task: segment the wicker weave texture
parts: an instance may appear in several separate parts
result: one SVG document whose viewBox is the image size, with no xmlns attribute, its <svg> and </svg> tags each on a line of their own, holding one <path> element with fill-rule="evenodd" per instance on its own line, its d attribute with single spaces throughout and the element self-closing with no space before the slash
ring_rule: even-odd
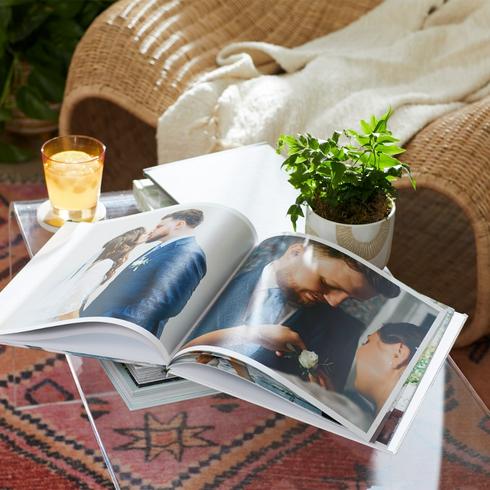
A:
<svg viewBox="0 0 490 490">
<path fill-rule="evenodd" d="M 345 26 L 377 4 L 380 0 L 243 0 L 122 0 L 112 6 L 93 23 L 77 47 L 69 72 L 60 122 L 61 133 L 70 132 L 71 113 L 77 102 L 88 97 L 99 97 L 113 101 L 149 125 L 156 126 L 157 119 L 177 98 L 196 76 L 216 67 L 215 60 L 217 52 L 230 42 L 252 40 L 295 46 Z"/>
<path fill-rule="evenodd" d="M 98 138 L 106 144 L 107 148 L 103 175 L 102 188 L 105 192 L 131 189 L 133 179 L 143 178 L 143 169 L 154 165 L 157 160 L 155 133 L 155 128 L 150 126 L 121 107 L 107 100 L 93 97 L 88 97 L 74 106 L 70 125 L 72 134 L 84 134 Z"/>
<path fill-rule="evenodd" d="M 407 146 L 403 159 L 411 164 L 419 187 L 435 191 L 459 206 L 471 228 L 466 230 L 460 223 L 462 216 L 457 218 L 450 206 L 442 210 L 440 205 L 428 208 L 419 203 L 417 208 L 413 206 L 413 233 L 433 234 L 432 239 L 427 240 L 427 255 L 432 255 L 430 247 L 441 251 L 442 256 L 436 259 L 445 265 L 443 287 L 452 288 L 460 295 L 473 295 L 472 291 L 464 288 L 473 273 L 471 263 L 475 251 L 467 248 L 472 246 L 472 240 L 465 236 L 457 237 L 461 233 L 471 233 L 474 237 L 474 246 L 476 250 L 476 302 L 471 321 L 458 339 L 458 345 L 465 345 L 490 332 L 490 179 L 488 171 L 490 167 L 490 96 L 438 119 L 419 132 Z M 416 264 L 418 257 L 413 257 L 414 261 L 409 265 L 430 281 L 438 282 L 441 276 L 433 276 Z M 436 236 L 430 228 L 437 228 L 443 212 L 446 226 Z M 427 220 L 427 216 L 431 216 L 435 224 Z M 402 185 L 408 187 L 406 180 Z M 449 296 L 443 291 L 443 297 Z"/>
<path fill-rule="evenodd" d="M 395 277 L 417 290 L 474 318 L 477 298 L 477 275 L 475 238 L 471 224 L 458 204 L 440 193 L 420 186 L 416 192 L 408 188 L 401 189 L 397 201 L 396 221 L 391 255 L 388 267 Z"/>
<path fill-rule="evenodd" d="M 120 0 L 95 21 L 78 47 L 70 69 L 60 123 L 60 131 L 92 134 L 107 143 L 109 150 L 104 180 L 106 191 L 128 188 L 132 179 L 141 177 L 141 169 L 155 163 L 156 147 L 154 131 L 158 117 L 200 74 L 214 68 L 217 51 L 232 41 L 256 40 L 294 46 L 344 26 L 377 4 L 380 0 L 203 0 Z M 490 164 L 490 99 L 485 99 L 439 119 L 422 130 L 409 144 L 404 159 L 412 163 L 419 187 L 419 192 L 401 190 L 391 267 L 396 275 L 423 292 L 473 315 L 459 342 L 461 346 L 490 331 L 490 271 L 489 178 L 485 170 Z"/>
</svg>

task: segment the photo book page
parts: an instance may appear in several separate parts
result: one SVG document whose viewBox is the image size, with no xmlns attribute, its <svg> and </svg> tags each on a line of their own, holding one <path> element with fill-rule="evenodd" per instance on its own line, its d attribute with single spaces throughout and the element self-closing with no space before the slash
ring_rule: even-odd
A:
<svg viewBox="0 0 490 490">
<path fill-rule="evenodd" d="M 181 353 L 187 356 L 188 362 L 206 364 L 206 354 L 222 360 L 214 367 L 226 369 L 267 388 L 281 384 L 283 392 L 293 392 L 298 399 L 369 440 L 374 436 L 424 350 L 443 323 L 447 313 L 443 307 L 406 287 L 386 273 L 316 239 L 298 234 L 285 234 L 267 239 L 257 245 L 215 301 L 199 320 L 182 347 Z M 197 357 L 188 357 L 193 352 L 200 353 Z M 241 365 L 230 363 L 230 359 L 235 360 Z M 254 376 L 246 373 L 253 368 Z M 262 379 L 255 374 L 261 371 Z"/>
<path fill-rule="evenodd" d="M 64 351 L 134 362 L 167 364 L 173 351 L 252 248 L 256 240 L 255 232 L 249 221 L 238 212 L 220 205 L 196 203 L 176 206 L 92 224 L 66 224 L 14 279 L 0 296 L 0 335 L 24 333 L 21 337 L 27 345 L 35 346 L 41 335 L 49 336 L 45 329 L 50 326 L 56 330 L 58 348 L 63 345 L 62 336 L 67 338 Z M 144 356 L 144 346 L 138 356 L 133 343 L 137 337 L 146 347 L 158 349 L 159 357 Z M 105 347 L 100 346 L 103 333 L 109 342 Z M 37 336 L 31 335 L 29 343 L 27 333 L 37 329 Z"/>
<path fill-rule="evenodd" d="M 342 248 L 300 233 L 276 234 L 257 243 L 257 232 L 247 218 L 236 210 L 218 204 L 189 203 L 91 224 L 67 224 L 58 232 L 0 294 L 0 343 L 74 354 L 125 363 L 117 366 L 105 363 L 107 373 L 128 404 L 138 408 L 209 393 L 193 382 L 237 396 L 247 392 L 246 399 L 330 431 L 366 442 L 387 446 L 407 427 L 421 399 L 467 318 L 405 286 L 390 275 Z M 179 385 L 174 376 L 188 379 Z"/>
</svg>

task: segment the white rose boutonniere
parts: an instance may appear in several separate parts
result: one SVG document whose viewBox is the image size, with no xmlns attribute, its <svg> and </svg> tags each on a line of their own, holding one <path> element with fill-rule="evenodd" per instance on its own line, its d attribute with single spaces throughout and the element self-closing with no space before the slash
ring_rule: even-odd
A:
<svg viewBox="0 0 490 490">
<path fill-rule="evenodd" d="M 139 267 L 143 266 L 149 263 L 150 259 L 147 257 L 143 257 L 145 256 L 141 257 L 132 262 L 130 266 L 133 271 L 137 271 Z"/>
<path fill-rule="evenodd" d="M 300 354 L 298 358 L 298 360 L 302 367 L 307 370 L 313 370 L 318 366 L 319 358 L 317 354 L 313 351 L 303 350 Z"/>
<path fill-rule="evenodd" d="M 320 368 L 327 376 L 333 364 L 326 357 L 322 363 L 316 352 L 303 349 L 305 350 L 300 351 L 290 344 L 287 344 L 289 351 L 283 354 L 283 358 L 296 358 L 300 366 L 301 377 L 308 379 L 311 374 L 315 375 Z"/>
</svg>

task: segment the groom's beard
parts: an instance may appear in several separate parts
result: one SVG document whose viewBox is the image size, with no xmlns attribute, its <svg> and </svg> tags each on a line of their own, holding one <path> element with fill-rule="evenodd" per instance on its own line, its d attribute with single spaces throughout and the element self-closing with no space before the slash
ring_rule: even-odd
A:
<svg viewBox="0 0 490 490">
<path fill-rule="evenodd" d="M 290 273 L 286 271 L 282 271 L 278 270 L 276 274 L 276 280 L 288 304 L 295 307 L 311 306 L 321 301 L 321 295 L 313 291 L 302 289 L 300 289 Z"/>
<path fill-rule="evenodd" d="M 162 236 L 157 236 L 153 237 L 150 235 L 145 242 L 146 243 L 162 242 L 162 243 L 168 240 L 169 239 L 168 235 Z"/>
</svg>

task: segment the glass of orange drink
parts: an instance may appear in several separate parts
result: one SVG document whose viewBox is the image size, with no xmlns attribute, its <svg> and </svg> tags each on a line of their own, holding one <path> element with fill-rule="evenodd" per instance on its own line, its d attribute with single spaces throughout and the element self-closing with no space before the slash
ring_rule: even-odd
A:
<svg viewBox="0 0 490 490">
<path fill-rule="evenodd" d="M 95 217 L 100 191 L 106 147 L 97 139 L 87 136 L 69 135 L 54 138 L 44 143 L 41 149 L 46 184 L 53 215 L 62 221 L 93 221 Z"/>
</svg>

